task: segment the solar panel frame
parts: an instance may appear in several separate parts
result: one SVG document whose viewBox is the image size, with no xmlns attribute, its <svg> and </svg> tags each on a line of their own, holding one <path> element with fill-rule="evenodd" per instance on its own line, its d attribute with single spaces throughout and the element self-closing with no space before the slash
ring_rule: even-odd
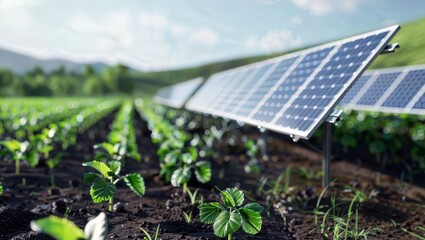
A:
<svg viewBox="0 0 425 240">
<path fill-rule="evenodd" d="M 305 131 L 299 131 L 295 129 L 276 125 L 277 117 L 271 122 L 262 122 L 251 118 L 255 111 L 251 112 L 248 117 L 238 115 L 233 112 L 232 113 L 216 111 L 208 109 L 205 110 L 206 113 L 223 117 L 246 123 L 252 125 L 261 127 L 281 133 L 293 136 L 296 138 L 301 138 L 308 139 L 326 119 L 346 91 L 353 85 L 355 81 L 366 69 L 371 63 L 382 51 L 387 45 L 391 38 L 396 34 L 400 27 L 397 25 L 348 38 L 308 49 L 278 57 L 268 61 L 275 61 L 276 63 L 280 60 L 288 59 L 292 57 L 298 57 L 296 62 L 300 61 L 308 54 L 332 47 L 331 51 L 326 57 L 328 61 L 324 61 L 319 64 L 323 67 L 338 51 L 340 47 L 344 44 L 370 36 L 376 35 L 382 33 L 387 33 L 386 35 L 377 46 L 374 52 L 369 55 L 363 62 L 355 73 L 350 78 L 344 86 L 333 99 L 323 112 L 319 116 L 318 120 Z M 304 82 L 303 86 L 306 87 L 319 71 L 323 70 L 320 67 L 315 69 L 313 74 L 308 78 L 311 79 Z M 197 110 L 188 104 L 187 109 L 195 111 Z M 269 91 L 268 95 L 276 87 L 276 83 Z M 297 92 L 301 92 L 306 88 L 300 88 Z M 297 95 L 292 95 L 290 99 L 296 98 Z M 284 74 L 291 73 L 290 68 Z M 287 109 L 283 108 L 280 112 L 281 113 Z M 291 67 L 296 66 L 295 61 Z M 258 111 L 258 105 L 261 103 L 258 103 L 256 108 Z M 269 70 L 267 74 L 271 74 Z M 266 96 L 264 96 L 263 101 Z"/>
<path fill-rule="evenodd" d="M 341 104 L 340 108 L 362 111 L 377 112 L 381 112 L 399 114 L 408 114 L 425 115 L 425 109 L 417 108 L 416 109 L 415 105 L 425 93 L 425 84 L 421 86 L 418 91 L 405 107 L 390 107 L 382 105 L 388 98 L 397 88 L 402 81 L 405 80 L 409 73 L 413 71 L 420 70 L 425 70 L 425 65 L 417 65 L 413 66 L 409 66 L 390 68 L 367 71 L 366 74 L 372 74 L 377 77 L 385 74 L 400 73 L 398 77 L 385 91 L 380 97 L 376 104 L 370 105 L 359 104 L 358 101 L 363 95 L 366 92 L 361 93 L 359 92 L 356 98 L 346 104 Z M 370 82 L 371 78 L 367 81 Z M 363 86 L 364 89 L 367 86 Z"/>
<path fill-rule="evenodd" d="M 178 109 L 182 108 L 188 100 L 201 86 L 204 81 L 202 77 L 192 79 L 165 87 L 162 88 L 157 91 L 153 98 L 154 102 L 170 107 Z M 172 90 L 179 92 L 180 99 L 173 98 L 167 91 L 174 91 Z M 161 96 L 162 93 L 166 93 L 170 97 Z M 184 88 L 183 90 L 182 92 L 182 88 Z"/>
</svg>

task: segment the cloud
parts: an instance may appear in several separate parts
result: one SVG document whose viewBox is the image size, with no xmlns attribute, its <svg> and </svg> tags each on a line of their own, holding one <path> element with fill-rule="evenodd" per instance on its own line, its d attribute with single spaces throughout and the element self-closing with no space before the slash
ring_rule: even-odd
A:
<svg viewBox="0 0 425 240">
<path fill-rule="evenodd" d="M 338 0 L 291 0 L 293 4 L 299 8 L 307 11 L 311 14 L 315 16 L 320 16 L 328 14 L 337 11 L 352 12 L 357 10 L 358 4 L 363 1 L 357 0 L 342 0 L 344 1 Z"/>
<path fill-rule="evenodd" d="M 272 5 L 280 2 L 280 0 L 257 0 L 257 2 L 261 3 L 259 4 L 268 5 Z"/>
<path fill-rule="evenodd" d="M 217 33 L 211 29 L 207 27 L 203 27 L 194 31 L 191 36 L 191 42 L 199 44 L 209 47 L 216 45 L 218 43 L 219 37 Z"/>
<path fill-rule="evenodd" d="M 292 32 L 286 29 L 281 30 L 272 30 L 261 36 L 251 36 L 246 39 L 245 44 L 248 48 L 255 49 L 259 49 L 265 51 L 272 51 L 285 50 L 296 47 L 302 45 L 302 40 Z"/>
<path fill-rule="evenodd" d="M 301 26 L 303 23 L 303 19 L 299 16 L 297 16 L 293 18 L 289 21 L 294 25 L 299 26 Z"/>
</svg>

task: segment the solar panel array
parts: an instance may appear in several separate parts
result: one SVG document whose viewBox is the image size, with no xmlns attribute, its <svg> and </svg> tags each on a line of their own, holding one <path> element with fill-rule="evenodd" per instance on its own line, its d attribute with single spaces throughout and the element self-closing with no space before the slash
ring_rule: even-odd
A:
<svg viewBox="0 0 425 240">
<path fill-rule="evenodd" d="M 340 105 L 346 108 L 358 110 L 376 111 L 381 112 L 420 114 L 425 114 L 425 65 L 407 67 L 383 69 L 381 70 L 367 71 L 342 100 Z"/>
<path fill-rule="evenodd" d="M 211 76 L 195 95 L 186 103 L 186 109 L 219 116 L 266 128 L 278 132 L 308 139 L 331 112 L 346 91 L 363 72 L 374 58 L 381 52 L 400 27 L 398 25 L 365 34 L 272 59 L 217 73 Z"/>
<path fill-rule="evenodd" d="M 200 86 L 204 80 L 201 78 L 196 78 L 191 80 L 165 87 L 158 90 L 153 99 L 157 103 L 165 105 L 170 107 L 177 108 L 182 108 L 186 102 L 194 93 Z"/>
</svg>

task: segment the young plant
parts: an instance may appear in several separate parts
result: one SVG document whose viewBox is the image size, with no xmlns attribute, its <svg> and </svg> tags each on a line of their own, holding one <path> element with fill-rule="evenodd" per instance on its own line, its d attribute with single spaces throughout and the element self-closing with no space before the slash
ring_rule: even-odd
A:
<svg viewBox="0 0 425 240">
<path fill-rule="evenodd" d="M 158 240 L 159 233 L 160 229 L 160 224 L 158 224 L 154 237 L 152 238 L 148 232 L 144 229 L 140 227 L 140 230 L 144 233 L 145 237 L 144 236 L 143 240 Z"/>
<path fill-rule="evenodd" d="M 3 191 L 3 187 L 0 181 L 0 197 L 2 195 Z"/>
<path fill-rule="evenodd" d="M 39 156 L 38 152 L 33 150 L 30 145 L 28 141 L 20 142 L 16 140 L 11 140 L 9 141 L 1 141 L 0 144 L 0 156 L 6 156 L 6 155 L 10 156 L 13 161 L 15 161 L 15 172 L 18 176 L 20 173 L 20 165 L 21 161 L 26 161 L 29 166 L 31 167 L 35 167 L 38 165 L 39 161 Z"/>
<path fill-rule="evenodd" d="M 183 191 L 186 192 L 187 184 L 192 176 L 192 169 L 197 180 L 202 183 L 210 182 L 211 176 L 211 166 L 209 162 L 205 161 L 197 161 L 198 157 L 198 153 L 196 148 L 192 147 L 187 147 L 183 149 L 176 149 L 171 151 L 167 153 L 163 160 L 161 164 L 160 176 L 165 178 L 166 181 L 170 181 L 173 186 L 178 187 L 183 186 Z"/>
<path fill-rule="evenodd" d="M 189 214 L 185 212 L 183 212 L 183 217 L 184 215 L 185 221 L 189 224 L 190 224 L 192 219 L 192 211 L 190 211 Z"/>
<path fill-rule="evenodd" d="M 188 194 L 190 201 L 191 205 L 195 205 L 197 202 L 201 204 L 203 203 L 203 197 L 201 196 L 202 197 L 198 200 L 196 199 L 199 189 L 197 189 L 193 192 L 192 193 L 188 187 L 185 192 Z"/>
<path fill-rule="evenodd" d="M 258 233 L 261 229 L 262 223 L 261 213 L 264 208 L 257 203 L 250 203 L 243 206 L 242 205 L 244 201 L 244 194 L 242 191 L 235 188 L 228 188 L 223 191 L 220 190 L 221 194 L 221 198 L 224 204 L 223 206 L 218 202 L 206 203 L 202 204 L 198 207 L 200 210 L 200 219 L 202 223 L 213 224 L 214 234 L 221 238 L 226 237 L 230 240 L 232 239 L 232 234 L 238 230 L 241 226 L 246 233 L 254 235 Z"/>
<path fill-rule="evenodd" d="M 145 186 L 143 177 L 137 173 L 132 173 L 121 176 L 119 175 L 121 170 L 121 161 L 110 161 L 106 164 L 102 162 L 96 161 L 89 162 L 83 163 L 83 166 L 87 166 L 95 169 L 100 173 L 95 173 L 91 172 L 85 173 L 84 178 L 84 183 L 92 183 L 90 190 L 90 194 L 92 199 L 94 203 L 97 203 L 109 201 L 109 211 L 112 211 L 113 202 L 113 198 L 116 192 L 116 185 L 119 181 L 124 180 L 128 187 L 139 196 L 142 197 L 145 192 Z"/>
<path fill-rule="evenodd" d="M 60 218 L 56 216 L 51 216 L 31 221 L 31 228 L 33 231 L 40 232 L 44 233 L 58 240 L 105 240 L 107 237 L 107 233 L 108 227 L 107 218 L 105 213 L 101 212 L 98 216 L 88 222 L 84 229 L 84 231 L 82 230 L 72 222 L 65 218 Z"/>
</svg>

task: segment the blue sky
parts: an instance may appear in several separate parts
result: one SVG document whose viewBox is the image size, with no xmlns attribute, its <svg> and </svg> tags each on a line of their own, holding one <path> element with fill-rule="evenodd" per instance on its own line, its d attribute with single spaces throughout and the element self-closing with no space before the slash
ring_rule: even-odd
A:
<svg viewBox="0 0 425 240">
<path fill-rule="evenodd" d="M 400 24 L 425 16 L 425 1 L 421 0 L 234 0 L 135 0 L 131 1 L 101 0 L 75 0 L 71 1 L 39 0 L 0 0 L 0 46 L 41 58 L 59 57 L 79 61 L 101 61 L 112 64 L 120 62 L 142 70 L 157 70 L 193 66 L 233 58 L 275 52 L 342 38 L 396 24 Z"/>
</svg>

